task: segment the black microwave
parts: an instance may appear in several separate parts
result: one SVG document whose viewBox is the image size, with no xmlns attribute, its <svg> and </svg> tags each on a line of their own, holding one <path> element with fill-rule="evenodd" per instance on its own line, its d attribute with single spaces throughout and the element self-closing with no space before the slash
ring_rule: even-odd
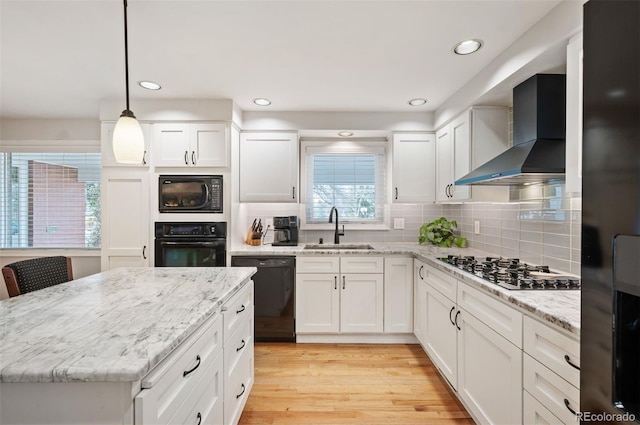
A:
<svg viewBox="0 0 640 425">
<path fill-rule="evenodd" d="M 223 213 L 223 177 L 219 175 L 198 176 L 194 175 L 159 175 L 159 212 L 164 213 L 187 212 Z"/>
</svg>

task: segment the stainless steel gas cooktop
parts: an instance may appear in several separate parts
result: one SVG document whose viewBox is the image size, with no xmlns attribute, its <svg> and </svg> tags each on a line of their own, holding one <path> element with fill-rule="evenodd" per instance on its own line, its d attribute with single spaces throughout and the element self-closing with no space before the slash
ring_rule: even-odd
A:
<svg viewBox="0 0 640 425">
<path fill-rule="evenodd" d="M 446 258 L 440 258 L 440 260 L 485 280 L 511 290 L 579 290 L 582 286 L 578 277 L 552 272 L 548 266 L 535 266 L 520 262 L 518 258 L 485 257 L 484 259 L 477 259 L 472 256 L 462 256 L 450 255 Z"/>
</svg>

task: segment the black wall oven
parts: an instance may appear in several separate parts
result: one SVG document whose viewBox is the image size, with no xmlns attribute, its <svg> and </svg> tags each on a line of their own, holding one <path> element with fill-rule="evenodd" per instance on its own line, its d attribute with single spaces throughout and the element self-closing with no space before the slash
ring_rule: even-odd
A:
<svg viewBox="0 0 640 425">
<path fill-rule="evenodd" d="M 192 212 L 223 213 L 223 175 L 217 175 L 199 176 L 193 175 L 159 175 L 159 212 L 163 213 L 184 212 Z"/>
<path fill-rule="evenodd" d="M 226 222 L 155 222 L 155 267 L 226 267 Z"/>
</svg>

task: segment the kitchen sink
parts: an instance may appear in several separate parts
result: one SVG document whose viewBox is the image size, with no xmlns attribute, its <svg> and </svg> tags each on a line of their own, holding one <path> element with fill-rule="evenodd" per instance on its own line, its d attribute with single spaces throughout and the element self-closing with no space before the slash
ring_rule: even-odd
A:
<svg viewBox="0 0 640 425">
<path fill-rule="evenodd" d="M 365 244 L 307 244 L 303 249 L 322 250 L 370 250 L 375 249 L 371 245 Z"/>
</svg>

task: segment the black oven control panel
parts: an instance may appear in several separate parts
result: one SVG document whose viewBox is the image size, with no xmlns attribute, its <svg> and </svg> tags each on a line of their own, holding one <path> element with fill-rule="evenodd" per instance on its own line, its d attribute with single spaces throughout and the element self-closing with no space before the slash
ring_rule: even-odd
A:
<svg viewBox="0 0 640 425">
<path fill-rule="evenodd" d="M 155 232 L 156 238 L 169 237 L 189 237 L 208 238 L 226 238 L 226 222 L 210 222 L 206 223 L 198 222 L 182 222 L 178 223 L 172 222 L 156 222 L 155 227 Z"/>
</svg>

